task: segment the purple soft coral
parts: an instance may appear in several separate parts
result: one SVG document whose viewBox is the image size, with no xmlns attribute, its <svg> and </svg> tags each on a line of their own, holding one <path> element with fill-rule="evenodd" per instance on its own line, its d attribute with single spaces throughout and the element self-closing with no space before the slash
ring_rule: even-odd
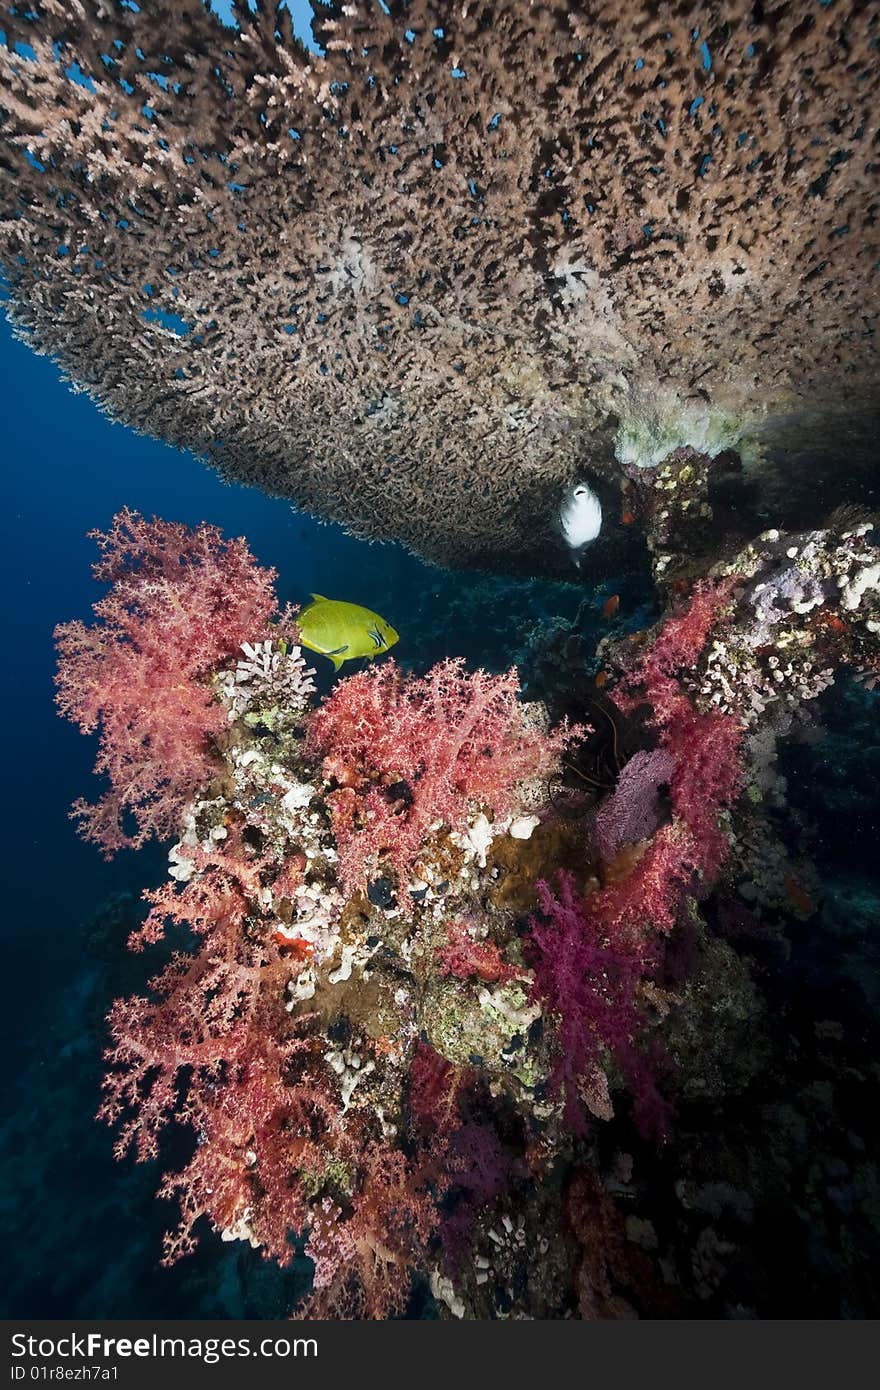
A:
<svg viewBox="0 0 880 1390">
<path fill-rule="evenodd" d="M 583 1130 L 585 1119 L 585 1096 L 599 1087 L 609 1059 L 622 1071 L 633 1096 L 636 1120 L 643 1135 L 663 1135 L 668 1127 L 669 1109 L 655 1087 L 648 1059 L 635 1044 L 645 1025 L 636 997 L 639 985 L 654 965 L 654 953 L 647 942 L 609 942 L 607 922 L 589 900 L 581 900 L 571 874 L 559 873 L 557 897 L 544 881 L 537 884 L 541 917 L 532 919 L 531 941 L 535 955 L 535 995 L 559 1020 L 559 1051 L 552 1081 L 564 1090 L 566 1120 L 575 1132 Z"/>
<path fill-rule="evenodd" d="M 657 749 L 652 751 L 638 751 L 629 760 L 620 772 L 614 792 L 600 806 L 594 822 L 594 837 L 600 857 L 604 863 L 609 863 L 624 846 L 633 845 L 651 836 L 657 828 L 659 820 L 659 788 L 668 782 L 676 763 L 667 750 Z"/>
</svg>

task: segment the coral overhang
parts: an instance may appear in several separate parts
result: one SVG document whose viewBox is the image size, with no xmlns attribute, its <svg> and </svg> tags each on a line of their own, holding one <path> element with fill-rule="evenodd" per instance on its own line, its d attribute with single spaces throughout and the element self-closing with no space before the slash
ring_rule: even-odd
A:
<svg viewBox="0 0 880 1390">
<path fill-rule="evenodd" d="M 257 484 L 369 536 L 396 537 L 444 563 L 562 570 L 570 561 L 553 529 L 564 487 L 586 470 L 619 482 L 622 469 L 657 465 L 675 447 L 739 451 L 760 490 L 817 507 L 815 459 L 856 472 L 870 464 L 876 416 L 876 142 L 878 10 L 865 3 L 762 8 L 740 0 L 623 5 L 604 0 L 564 8 L 508 0 L 492 7 L 397 0 L 315 5 L 320 56 L 299 45 L 284 7 L 236 5 L 239 31 L 228 29 L 194 0 L 168 5 L 38 0 L 7 11 L 0 53 L 0 258 L 17 329 L 115 417 L 212 459 L 225 474 Z"/>
</svg>

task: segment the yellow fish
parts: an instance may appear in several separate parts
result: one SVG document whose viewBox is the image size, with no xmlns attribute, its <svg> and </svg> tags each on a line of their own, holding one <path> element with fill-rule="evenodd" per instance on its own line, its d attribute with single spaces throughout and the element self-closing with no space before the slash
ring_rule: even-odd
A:
<svg viewBox="0 0 880 1390">
<path fill-rule="evenodd" d="M 318 594 L 313 594 L 311 603 L 302 610 L 296 618 L 302 646 L 329 657 L 337 672 L 344 661 L 362 657 L 372 658 L 394 645 L 400 639 L 397 631 L 381 617 L 367 608 L 348 602 L 328 599 Z"/>
</svg>

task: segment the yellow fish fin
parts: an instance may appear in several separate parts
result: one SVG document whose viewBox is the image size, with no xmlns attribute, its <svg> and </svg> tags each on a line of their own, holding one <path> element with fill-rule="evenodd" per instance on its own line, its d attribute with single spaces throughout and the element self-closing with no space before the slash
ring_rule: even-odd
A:
<svg viewBox="0 0 880 1390">
<path fill-rule="evenodd" d="M 338 671 L 345 660 L 348 659 L 345 654 L 349 651 L 349 644 L 345 644 L 331 651 L 322 653 L 327 656 L 333 664 L 335 671 Z"/>
<path fill-rule="evenodd" d="M 315 593 L 311 593 L 311 599 L 316 602 L 323 602 L 328 601 L 323 595 Z"/>
</svg>

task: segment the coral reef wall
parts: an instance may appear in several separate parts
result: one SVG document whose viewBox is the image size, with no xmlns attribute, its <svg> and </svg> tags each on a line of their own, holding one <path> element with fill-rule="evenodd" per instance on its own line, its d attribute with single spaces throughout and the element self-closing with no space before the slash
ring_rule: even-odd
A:
<svg viewBox="0 0 880 1390">
<path fill-rule="evenodd" d="M 107 585 L 92 622 L 58 627 L 58 709 L 85 732 L 99 732 L 96 770 L 108 784 L 98 804 L 73 806 L 83 834 L 110 854 L 154 836 L 169 846 L 167 881 L 146 893 L 147 913 L 111 912 L 103 929 L 106 951 L 126 923 L 152 974 L 118 970 L 126 995 L 113 1003 L 101 1115 L 118 1130 L 115 1153 L 159 1162 L 162 1196 L 179 1199 L 181 1223 L 164 1241 L 165 1265 L 191 1253 L 210 1224 L 216 1243 L 241 1242 L 295 1277 L 302 1257 L 313 1266 L 307 1316 L 559 1317 L 853 1315 L 878 1307 L 880 1152 L 877 1112 L 875 800 L 880 554 L 871 523 L 798 535 L 769 530 L 677 600 L 651 629 L 605 636 L 595 678 L 559 623 L 546 626 L 542 700 L 522 700 L 516 669 L 493 675 L 448 658 L 418 676 L 385 659 L 338 681 L 322 700 L 297 640 L 296 613 L 273 600 L 272 579 L 244 545 L 203 524 L 193 530 L 123 510 L 98 541 L 97 579 Z M 851 843 L 845 875 L 822 846 L 832 821 Z M 837 702 L 838 758 L 832 767 L 821 719 Z M 856 786 L 856 821 L 833 787 Z M 787 781 L 799 758 L 809 768 L 802 787 Z"/>
<path fill-rule="evenodd" d="M 0 267 L 11 288 L 10 314 L 22 335 L 115 417 L 206 456 L 226 474 L 258 485 L 370 537 L 394 536 L 443 563 L 554 569 L 567 558 L 547 542 L 563 486 L 585 469 L 612 479 L 622 469 L 655 465 L 680 445 L 710 456 L 735 448 L 760 489 L 768 466 L 790 496 L 814 488 L 806 458 L 860 465 L 870 444 L 876 368 L 875 142 L 880 14 L 875 4 L 593 3 L 576 6 L 379 1 L 318 5 L 314 29 L 326 55 L 308 53 L 294 37 L 287 11 L 238 5 L 239 31 L 229 30 L 194 0 L 36 0 L 26 9 L 4 9 L 0 64 Z"/>
</svg>

